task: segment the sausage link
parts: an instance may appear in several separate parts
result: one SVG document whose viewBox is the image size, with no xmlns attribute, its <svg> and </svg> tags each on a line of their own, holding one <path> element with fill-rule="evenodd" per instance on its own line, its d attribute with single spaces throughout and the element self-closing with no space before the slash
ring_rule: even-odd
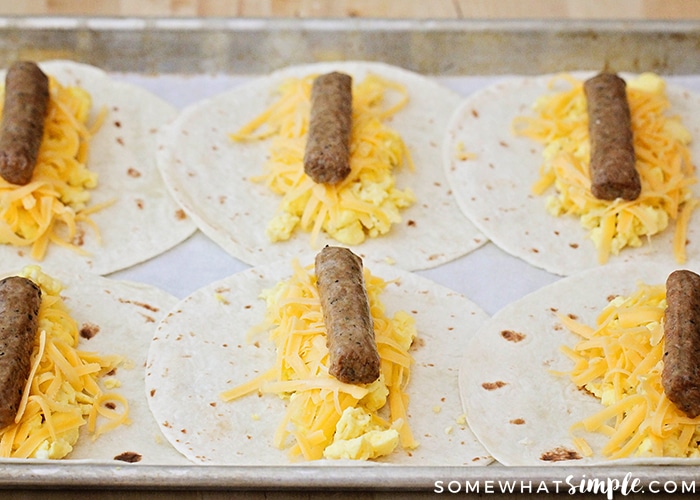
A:
<svg viewBox="0 0 700 500">
<path fill-rule="evenodd" d="M 28 279 L 16 276 L 0 279 L 0 429 L 12 423 L 16 415 L 22 395 L 31 367 L 31 356 L 38 324 L 38 317 L 41 298 L 41 291 L 38 285 Z"/>
<path fill-rule="evenodd" d="M 374 382 L 380 376 L 380 359 L 377 348 L 367 292 L 365 286 L 361 258 L 345 248 L 326 246 L 315 258 L 315 269 L 323 316 L 327 331 L 327 343 L 329 351 L 329 373 L 342 382 L 354 384 L 364 384 Z"/>
<path fill-rule="evenodd" d="M 0 126 L 0 177 L 13 184 L 24 185 L 30 182 L 36 163 L 43 136 L 44 123 L 49 101 L 49 82 L 47 77 L 35 63 L 27 61 L 19 61 L 12 65 L 6 75 L 4 104 Z"/>
<path fill-rule="evenodd" d="M 670 274 L 666 282 L 666 298 L 667 304 L 664 323 L 664 364 L 662 374 L 662 385 L 668 398 L 672 402 L 690 418 L 700 415 L 700 276 L 692 271 L 678 270 Z"/>
<path fill-rule="evenodd" d="M 308 135 L 304 157 L 304 172 L 317 183 L 330 184 L 337 184 L 347 177 L 350 172 L 349 152 L 352 123 L 352 78 L 348 75 L 337 72 L 332 72 L 318 77 L 314 80 L 311 96 L 311 108 Z"/>
<path fill-rule="evenodd" d="M 641 194 L 641 180 L 635 166 L 635 156 L 630 112 L 626 94 L 626 85 L 623 79 L 612 73 L 602 73 L 584 82 L 584 89 L 586 97 L 589 120 L 591 191 L 597 199 L 612 200 L 619 198 L 634 200 Z"/>
</svg>

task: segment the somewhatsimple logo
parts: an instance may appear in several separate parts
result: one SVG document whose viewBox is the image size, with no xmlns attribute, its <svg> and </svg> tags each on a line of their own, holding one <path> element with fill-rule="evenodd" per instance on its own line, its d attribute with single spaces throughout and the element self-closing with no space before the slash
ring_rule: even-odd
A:
<svg viewBox="0 0 700 500">
<path fill-rule="evenodd" d="M 434 493 L 445 494 L 499 494 L 516 493 L 557 494 L 561 493 L 576 494 L 595 494 L 604 495 L 608 499 L 612 500 L 615 495 L 626 496 L 632 494 L 646 493 L 653 494 L 659 493 L 670 494 L 695 494 L 695 481 L 655 480 L 644 481 L 628 472 L 623 478 L 609 477 L 605 478 L 589 477 L 585 474 L 578 476 L 570 475 L 563 479 L 548 481 L 514 480 L 455 480 L 449 481 L 437 480 L 434 484 Z"/>
</svg>

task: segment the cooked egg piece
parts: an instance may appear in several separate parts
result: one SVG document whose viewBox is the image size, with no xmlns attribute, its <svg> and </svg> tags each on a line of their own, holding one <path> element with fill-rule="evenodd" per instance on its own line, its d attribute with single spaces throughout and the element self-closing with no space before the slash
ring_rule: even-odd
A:
<svg viewBox="0 0 700 500">
<path fill-rule="evenodd" d="M 336 426 L 336 430 L 333 441 L 324 451 L 324 457 L 330 459 L 337 459 L 368 460 L 387 455 L 393 452 L 399 442 L 399 432 L 392 428 L 384 429 L 373 423 L 370 415 L 361 408 L 346 408 Z"/>
</svg>

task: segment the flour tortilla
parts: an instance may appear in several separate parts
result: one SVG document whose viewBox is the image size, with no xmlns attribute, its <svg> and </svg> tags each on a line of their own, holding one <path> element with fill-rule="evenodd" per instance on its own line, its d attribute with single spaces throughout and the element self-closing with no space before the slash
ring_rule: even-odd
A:
<svg viewBox="0 0 700 500">
<path fill-rule="evenodd" d="M 247 333 L 264 320 L 265 304 L 258 294 L 292 275 L 290 261 L 265 266 L 251 268 L 204 287 L 178 303 L 158 326 L 149 353 L 146 371 L 146 388 L 151 409 L 164 434 L 178 450 L 195 463 L 223 465 L 286 465 L 291 463 L 287 452 L 273 447 L 272 437 L 284 412 L 286 402 L 275 395 L 251 395 L 229 402 L 222 401 L 219 394 L 274 366 L 275 348 L 264 333 L 251 339 Z M 369 268 L 372 273 L 387 279 L 398 279 L 397 284 L 389 284 L 381 296 L 389 317 L 401 309 L 409 313 L 416 319 L 417 337 L 411 352 L 415 359 L 407 392 L 410 398 L 408 410 L 411 428 L 420 446 L 409 455 L 400 448 L 377 463 L 424 466 L 437 465 L 486 465 L 491 459 L 469 429 L 458 422 L 463 413 L 457 386 L 457 372 L 461 354 L 471 333 L 488 318 L 487 314 L 461 295 L 420 277 L 391 267 L 377 265 Z M 348 461 L 313 461 L 300 464 L 342 464 L 347 465 Z M 312 258 L 299 260 L 303 264 L 314 262 Z"/>
<path fill-rule="evenodd" d="M 542 159 L 542 146 L 530 139 L 511 134 L 511 123 L 516 116 L 533 114 L 531 108 L 536 99 L 550 92 L 548 85 L 554 74 L 535 77 L 509 77 L 477 92 L 464 100 L 452 117 L 444 145 L 443 155 L 446 174 L 461 209 L 478 228 L 495 244 L 505 251 L 537 267 L 562 276 L 599 266 L 596 248 L 576 216 L 553 217 L 545 209 L 546 197 L 555 192 L 553 187 L 541 196 L 533 195 L 531 189 L 537 178 Z M 678 115 L 694 139 L 690 146 L 692 157 L 696 162 L 700 155 L 700 95 L 668 84 L 667 94 L 671 103 L 670 114 Z M 672 243 L 674 224 L 672 220 L 668 228 L 638 248 L 624 248 L 618 256 L 610 255 L 609 263 L 650 261 L 669 264 L 675 263 Z M 700 263 L 700 217 L 693 215 L 688 232 L 687 260 L 689 264 Z M 475 158 L 462 161 L 455 159 L 455 150 L 462 143 L 466 152 L 475 153 Z M 594 73 L 574 73 L 580 80 L 590 77 Z M 553 90 L 569 88 L 565 82 Z M 692 187 L 697 198 L 700 186 Z"/>
<path fill-rule="evenodd" d="M 102 275 L 130 267 L 165 252 L 190 236 L 197 229 L 167 192 L 155 162 L 156 130 L 177 115 L 176 108 L 153 94 L 135 85 L 112 80 L 107 73 L 95 67 L 63 60 L 38 63 L 45 73 L 54 77 L 64 86 L 78 85 L 89 92 L 93 103 L 88 124 L 92 123 L 103 106 L 107 109 L 106 119 L 91 141 L 88 169 L 98 174 L 98 186 L 91 191 L 90 207 L 111 200 L 117 200 L 114 204 L 95 213 L 91 217 L 98 226 L 102 240 L 101 245 L 91 227 L 85 226 L 82 248 L 90 254 L 84 257 L 72 250 L 50 244 L 42 265 L 86 271 Z M 3 266 L 18 268 L 28 263 L 30 248 L 1 245 L 0 250 Z M 0 72 L 0 77 L 4 82 L 4 72 Z"/>
<path fill-rule="evenodd" d="M 120 383 L 119 387 L 108 390 L 119 393 L 128 400 L 131 424 L 121 426 L 100 436 L 95 441 L 85 426 L 80 428 L 80 437 L 73 450 L 62 462 L 115 463 L 127 463 L 115 461 L 114 457 L 126 453 L 134 453 L 141 456 L 139 464 L 175 465 L 189 463 L 166 442 L 150 412 L 144 391 L 143 372 L 149 345 L 157 322 L 177 301 L 175 297 L 157 288 L 132 282 L 115 280 L 88 273 L 79 273 L 42 270 L 47 274 L 61 281 L 63 288 L 61 295 L 73 318 L 79 326 L 92 325 L 97 327 L 97 333 L 90 339 L 81 338 L 78 349 L 103 355 L 119 355 L 125 358 L 123 365 L 118 367 L 114 376 Z M 27 462 L 19 459 L 0 459 L 0 463 L 15 462 Z M 56 460 L 31 459 L 35 462 L 56 463 Z"/>
<path fill-rule="evenodd" d="M 402 223 L 393 225 L 387 235 L 369 239 L 352 249 L 366 259 L 375 256 L 379 261 L 390 260 L 403 269 L 414 270 L 432 268 L 466 254 L 487 241 L 461 213 L 451 193 L 441 166 L 440 150 L 449 117 L 460 101 L 459 95 L 423 76 L 386 64 L 363 62 L 334 62 L 291 67 L 257 79 L 186 108 L 174 123 L 161 134 L 158 164 L 173 195 L 202 231 L 231 255 L 250 265 L 261 265 L 281 259 L 301 256 L 310 250 L 320 250 L 324 245 L 339 243 L 322 234 L 315 248 L 311 248 L 310 233 L 297 229 L 288 241 L 271 243 L 264 230 L 276 212 L 281 198 L 259 183 L 252 183 L 249 178 L 262 174 L 270 142 L 235 143 L 227 137 L 261 113 L 275 98 L 274 93 L 283 79 L 338 70 L 350 74 L 359 83 L 370 72 L 403 84 L 409 91 L 409 104 L 390 120 L 389 125 L 400 133 L 412 156 L 416 170 L 402 169 L 396 173 L 398 189 L 411 188 L 418 199 L 413 206 L 401 211 Z"/>
<path fill-rule="evenodd" d="M 700 459 L 667 458 L 610 460 L 600 455 L 599 451 L 607 439 L 601 435 L 587 432 L 585 438 L 597 452 L 593 457 L 555 462 L 542 460 L 542 454 L 560 449 L 575 450 L 569 431 L 571 425 L 603 408 L 598 399 L 581 391 L 565 376 L 556 376 L 550 371 L 569 371 L 573 363 L 559 350 L 562 345 L 573 346 L 581 339 L 560 324 L 556 314 L 573 314 L 584 324 L 595 325 L 597 316 L 607 304 L 610 296 L 632 294 L 640 282 L 652 285 L 663 284 L 674 267 L 664 267 L 653 264 L 614 264 L 582 272 L 542 288 L 502 309 L 477 331 L 467 347 L 460 369 L 460 390 L 469 426 L 496 460 L 505 465 L 520 466 L 547 465 L 573 466 L 599 464 L 699 464 Z M 505 330 L 525 335 L 521 341 L 508 340 L 502 334 Z M 496 389 L 497 381 L 506 384 Z"/>
</svg>

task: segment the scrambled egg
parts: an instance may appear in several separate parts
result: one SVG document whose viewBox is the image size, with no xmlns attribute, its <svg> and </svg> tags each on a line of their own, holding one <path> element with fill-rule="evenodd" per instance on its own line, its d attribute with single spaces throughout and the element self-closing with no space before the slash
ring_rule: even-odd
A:
<svg viewBox="0 0 700 500">
<path fill-rule="evenodd" d="M 389 392 L 382 373 L 379 379 L 367 386 L 368 394 L 359 401 L 356 407 L 346 408 L 336 426 L 331 444 L 326 447 L 323 453 L 324 457 L 330 459 L 339 459 L 368 460 L 391 454 L 399 443 L 399 432 L 393 427 L 387 428 L 385 424 L 375 422 L 370 412 L 376 412 L 385 406 Z M 415 336 L 415 329 L 413 325 L 413 319 L 401 310 L 393 319 L 395 331 L 395 341 L 405 349 L 409 348 Z"/>
<path fill-rule="evenodd" d="M 324 451 L 324 457 L 331 459 L 342 459 L 365 460 L 372 459 L 392 453 L 399 442 L 399 434 L 397 430 L 392 428 L 384 430 L 383 427 L 372 422 L 372 417 L 361 408 L 346 408 L 337 424 L 333 441 Z"/>
<path fill-rule="evenodd" d="M 43 459 L 61 459 L 68 455 L 73 449 L 73 445 L 77 442 L 79 435 L 78 429 L 73 429 L 61 435 L 58 435 L 55 441 L 51 440 L 44 440 L 34 453 L 34 458 Z"/>
<path fill-rule="evenodd" d="M 684 203 L 691 201 L 692 195 L 687 186 L 695 182 L 694 171 L 687 146 L 691 140 L 691 135 L 677 117 L 664 114 L 669 106 L 666 96 L 664 79 L 652 73 L 645 73 L 627 81 L 627 93 L 631 114 L 638 171 L 642 182 L 642 193 L 637 200 L 630 202 L 619 199 L 611 202 L 597 199 L 590 193 L 588 124 L 587 105 L 582 82 L 569 78 L 573 86 L 571 90 L 541 97 L 533 104 L 537 118 L 519 117 L 514 124 L 516 133 L 533 138 L 544 145 L 540 178 L 532 189 L 537 194 L 541 194 L 553 184 L 557 193 L 546 198 L 545 209 L 554 216 L 579 215 L 582 226 L 589 231 L 589 236 L 598 250 L 599 262 L 606 262 L 610 254 L 616 255 L 626 247 L 640 247 L 645 240 L 667 228 L 671 220 L 677 220 L 677 231 L 685 231 L 684 223 L 679 222 L 679 214 Z M 677 260 L 683 263 L 685 238 L 678 233 L 674 249 Z"/>
</svg>

